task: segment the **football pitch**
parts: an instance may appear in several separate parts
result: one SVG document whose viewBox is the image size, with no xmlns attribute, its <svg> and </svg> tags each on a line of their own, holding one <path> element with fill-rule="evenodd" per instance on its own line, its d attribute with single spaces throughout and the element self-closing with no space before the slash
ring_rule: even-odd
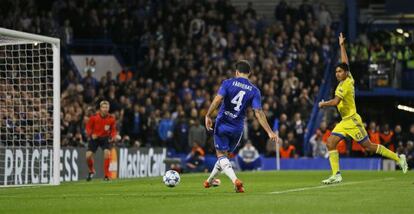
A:
<svg viewBox="0 0 414 214">
<path fill-rule="evenodd" d="M 344 181 L 340 184 L 325 186 L 321 185 L 320 181 L 329 175 L 329 171 L 268 171 L 266 172 L 250 172 L 238 173 L 239 178 L 244 181 L 246 193 L 236 194 L 228 178 L 224 175 L 219 176 L 222 181 L 221 187 L 205 189 L 201 184 L 209 174 L 181 174 L 181 184 L 174 188 L 169 188 L 163 185 L 161 177 L 120 180 L 105 182 L 100 179 L 96 179 L 91 182 L 82 181 L 70 183 L 64 183 L 59 186 L 25 187 L 17 188 L 0 188 L 0 213 L 124 213 L 165 213 L 169 214 L 196 213 L 376 213 L 414 213 L 414 172 L 409 172 L 404 175 L 401 171 L 389 172 L 365 171 L 342 171 Z"/>
</svg>

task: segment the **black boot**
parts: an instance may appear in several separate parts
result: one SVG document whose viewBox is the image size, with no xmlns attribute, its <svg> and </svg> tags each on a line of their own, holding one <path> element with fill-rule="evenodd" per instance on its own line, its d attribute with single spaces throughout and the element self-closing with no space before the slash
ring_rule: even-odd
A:
<svg viewBox="0 0 414 214">
<path fill-rule="evenodd" d="M 94 175 L 95 174 L 90 172 L 88 175 L 87 179 L 85 180 L 87 181 L 91 181 Z"/>
</svg>

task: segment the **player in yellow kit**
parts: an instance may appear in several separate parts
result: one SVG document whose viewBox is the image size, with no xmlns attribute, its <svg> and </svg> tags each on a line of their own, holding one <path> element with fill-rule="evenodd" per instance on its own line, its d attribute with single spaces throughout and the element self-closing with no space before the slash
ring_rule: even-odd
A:
<svg viewBox="0 0 414 214">
<path fill-rule="evenodd" d="M 408 168 L 405 155 L 401 154 L 399 156 L 395 153 L 381 145 L 371 143 L 371 142 L 365 129 L 361 118 L 356 111 L 355 101 L 354 80 L 348 66 L 348 59 L 344 43 L 345 39 L 341 33 L 339 37 L 339 43 L 341 51 L 341 63 L 336 68 L 336 77 L 339 83 L 335 91 L 335 97 L 328 101 L 322 101 L 318 103 L 320 108 L 332 106 L 336 106 L 342 118 L 341 122 L 336 125 L 327 141 L 327 146 L 329 153 L 329 159 L 332 170 L 332 175 L 327 179 L 322 181 L 323 184 L 330 184 L 342 182 L 342 177 L 339 170 L 339 157 L 338 152 L 336 149 L 337 144 L 345 137 L 350 137 L 363 146 L 367 151 L 376 153 L 383 156 L 396 161 L 401 168 L 404 174 L 407 172 Z"/>
</svg>

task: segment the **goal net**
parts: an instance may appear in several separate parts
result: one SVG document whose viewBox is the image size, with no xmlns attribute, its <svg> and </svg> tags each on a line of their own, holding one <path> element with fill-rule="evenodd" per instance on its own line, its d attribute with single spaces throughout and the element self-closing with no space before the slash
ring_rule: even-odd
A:
<svg viewBox="0 0 414 214">
<path fill-rule="evenodd" d="M 60 43 L 59 39 L 26 33 L 0 28 L 0 157 L 0 186 L 14 186 L 48 184 L 56 185 L 60 183 L 60 100 Z"/>
</svg>

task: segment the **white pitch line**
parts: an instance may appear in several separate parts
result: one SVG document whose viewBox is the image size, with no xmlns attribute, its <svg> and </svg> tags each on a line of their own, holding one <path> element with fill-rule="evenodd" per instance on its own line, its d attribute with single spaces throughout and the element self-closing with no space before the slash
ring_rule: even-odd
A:
<svg viewBox="0 0 414 214">
<path fill-rule="evenodd" d="M 309 187 L 305 187 L 301 188 L 291 189 L 280 191 L 271 192 L 268 194 L 281 194 L 295 192 L 305 191 L 309 190 L 326 188 L 333 187 L 339 187 L 349 185 L 353 185 L 357 184 L 375 182 L 382 181 L 386 181 L 396 179 L 393 177 L 389 178 L 381 179 L 368 180 L 351 182 L 342 183 L 338 184 L 324 185 Z"/>
</svg>

